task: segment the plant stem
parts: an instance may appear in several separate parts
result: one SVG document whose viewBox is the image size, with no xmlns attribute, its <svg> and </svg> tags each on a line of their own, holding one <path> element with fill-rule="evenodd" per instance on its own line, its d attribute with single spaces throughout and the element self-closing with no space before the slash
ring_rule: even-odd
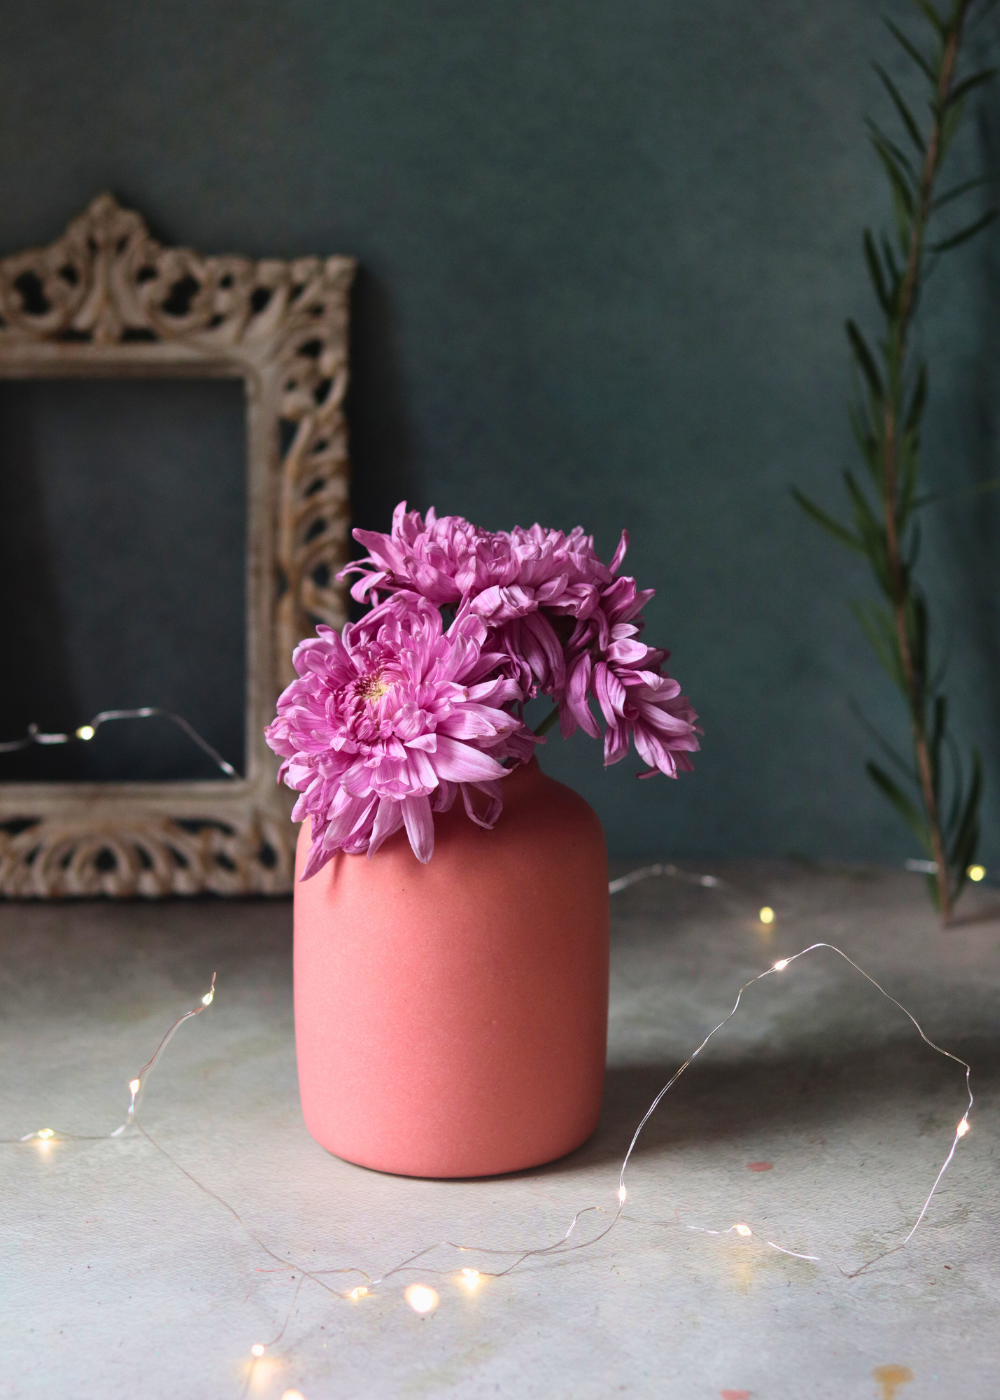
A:
<svg viewBox="0 0 1000 1400">
<path fill-rule="evenodd" d="M 989 67 L 957 80 L 963 31 L 975 0 L 950 0 L 947 18 L 934 7 L 938 0 L 912 0 L 933 33 L 931 54 L 910 40 L 890 19 L 885 22 L 899 45 L 927 79 L 930 120 L 926 133 L 890 74 L 877 62 L 874 66 L 919 157 L 915 161 L 873 121 L 869 122 L 870 141 L 888 177 L 895 217 L 895 237 L 882 233 L 880 246 L 866 227 L 863 242 L 870 282 L 884 317 L 876 354 L 853 319 L 846 326 L 854 366 L 860 377 L 850 419 L 872 485 L 867 487 L 849 470 L 844 473 L 852 520 L 846 526 L 793 486 L 792 495 L 807 515 L 840 542 L 868 558 L 881 599 L 851 606 L 884 670 L 902 696 L 909 716 L 913 767 L 877 734 L 879 745 L 916 788 L 916 800 L 873 760 L 866 764 L 869 776 L 933 858 L 930 892 L 944 924 L 948 924 L 978 843 L 983 770 L 978 750 L 973 747 L 971 776 L 967 789 L 959 752 L 947 731 L 947 701 L 931 663 L 929 615 L 924 595 L 913 576 L 920 540 L 917 512 L 940 494 L 919 496 L 921 426 L 927 398 L 927 368 L 910 342 L 926 276 L 926 258 L 954 249 L 986 227 L 998 214 L 995 208 L 934 243 L 928 243 L 930 225 L 940 208 L 985 182 L 964 180 L 940 198 L 934 194 L 967 94 L 992 78 L 996 70 Z M 944 781 L 941 752 L 950 763 L 951 783 Z"/>
<path fill-rule="evenodd" d="M 536 737 L 543 737 L 547 732 L 555 723 L 559 715 L 558 705 L 552 709 L 552 710 L 535 730 L 533 731 Z"/>
<path fill-rule="evenodd" d="M 942 150 L 943 123 L 963 26 L 971 0 L 957 0 L 944 44 L 935 97 L 934 115 L 921 176 L 918 202 L 911 228 L 905 275 L 890 341 L 889 365 L 893 381 L 886 396 L 884 423 L 884 517 L 894 619 L 911 716 L 912 735 L 934 859 L 941 921 L 947 925 L 951 916 L 950 876 L 945 856 L 939 809 L 927 736 L 925 697 L 915 672 L 907 622 L 908 587 L 901 555 L 897 518 L 897 450 L 900 412 L 904 393 L 904 368 L 908 333 L 912 323 L 926 227 Z"/>
</svg>

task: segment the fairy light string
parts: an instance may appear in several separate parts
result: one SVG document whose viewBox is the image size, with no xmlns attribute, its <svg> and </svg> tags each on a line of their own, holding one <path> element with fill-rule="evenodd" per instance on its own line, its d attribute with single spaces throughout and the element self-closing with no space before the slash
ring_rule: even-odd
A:
<svg viewBox="0 0 1000 1400">
<path fill-rule="evenodd" d="M 15 740 L 0 742 L 0 754 L 23 751 L 35 745 L 46 747 L 91 742 L 103 724 L 125 720 L 163 719 L 172 723 L 190 738 L 219 768 L 228 778 L 239 779 L 239 773 L 183 716 L 160 707 L 146 706 L 133 709 L 113 709 L 101 711 L 87 723 L 81 725 L 72 732 L 43 732 L 36 723 L 29 724 L 25 736 Z"/>
<path fill-rule="evenodd" d="M 714 1027 L 657 1094 L 637 1128 L 624 1159 L 619 1176 L 619 1201 L 623 1206 L 626 1196 L 624 1181 L 626 1169 L 643 1129 L 665 1096 L 715 1035 L 736 1015 L 745 991 L 765 978 L 784 972 L 792 963 L 812 952 L 825 949 L 837 954 L 907 1016 L 924 1042 L 932 1049 L 961 1066 L 965 1072 L 967 1106 L 957 1126 L 950 1150 L 938 1173 L 913 1226 L 900 1244 L 870 1260 L 848 1277 L 855 1277 L 876 1262 L 906 1245 L 916 1232 L 945 1173 L 953 1158 L 959 1141 L 969 1130 L 968 1117 L 974 1102 L 971 1086 L 971 1067 L 966 1061 L 941 1047 L 928 1037 L 916 1019 L 904 1006 L 842 950 L 827 942 L 817 942 L 786 958 L 782 958 L 740 987 L 731 1011 Z M 802 1254 L 766 1239 L 766 1245 L 783 1253 L 820 1263 L 820 1256 Z M 702 1230 L 704 1233 L 721 1234 L 734 1231 L 746 1237 L 753 1233 L 746 1224 L 735 1224 L 727 1231 Z M 692 1230 L 702 1227 L 688 1226 Z"/>
<path fill-rule="evenodd" d="M 53 1141 L 95 1141 L 120 1137 L 132 1126 L 139 1127 L 144 1136 L 148 1136 L 137 1122 L 137 1108 L 148 1077 L 162 1056 L 173 1037 L 184 1022 L 200 1014 L 212 1004 L 215 993 L 216 973 L 213 972 L 208 992 L 202 998 L 200 1004 L 180 1016 L 169 1028 L 162 1038 L 153 1055 L 128 1085 L 130 1096 L 125 1122 L 108 1134 L 87 1135 L 58 1132 L 50 1128 L 43 1128 L 28 1133 L 17 1139 L 0 1139 L 4 1143 L 17 1142 L 24 1143 L 36 1140 L 46 1143 Z"/>
<path fill-rule="evenodd" d="M 125 1122 L 109 1134 L 87 1135 L 66 1133 L 47 1127 L 1 1142 L 24 1144 L 34 1142 L 45 1151 L 57 1141 L 93 1141 L 119 1138 L 134 1129 L 187 1180 L 226 1211 L 245 1234 L 277 1267 L 274 1271 L 299 1276 L 283 1326 L 272 1340 L 252 1343 L 243 1395 L 248 1395 L 257 1364 L 284 1338 L 306 1279 L 336 1298 L 358 1304 L 402 1273 L 418 1270 L 426 1276 L 450 1276 L 468 1292 L 475 1292 L 484 1281 L 504 1278 L 529 1261 L 539 1261 L 591 1248 L 610 1234 L 621 1218 L 627 1200 L 626 1173 L 643 1130 L 668 1093 L 716 1035 L 737 1014 L 746 991 L 760 981 L 785 972 L 795 961 L 823 950 L 838 956 L 907 1017 L 925 1045 L 963 1069 L 967 1101 L 946 1155 L 906 1237 L 849 1273 L 837 1266 L 843 1278 L 854 1279 L 885 1258 L 905 1248 L 920 1227 L 961 1140 L 970 1130 L 969 1116 L 974 1102 L 969 1064 L 931 1039 L 911 1012 L 843 950 L 821 940 L 777 961 L 745 982 L 738 991 L 732 1007 L 660 1089 L 636 1127 L 619 1170 L 616 1206 L 612 1212 L 594 1204 L 576 1211 L 563 1235 L 546 1245 L 519 1249 L 441 1240 L 418 1249 L 375 1278 L 359 1266 L 350 1265 L 333 1268 L 307 1268 L 270 1247 L 245 1221 L 230 1203 L 197 1178 L 145 1129 L 137 1113 L 149 1077 L 182 1024 L 204 1012 L 215 1000 L 216 974 L 200 1003 L 177 1018 L 167 1030 L 152 1056 L 128 1085 L 130 1097 Z M 633 871 L 610 882 L 609 891 L 613 895 L 644 879 L 665 876 L 708 889 L 728 890 L 717 876 L 692 874 L 669 864 L 656 864 Z M 765 1246 L 787 1256 L 813 1263 L 823 1263 L 821 1256 L 796 1250 L 755 1232 L 744 1220 L 718 1230 L 678 1221 L 686 1229 L 709 1235 L 759 1239 Z M 454 1268 L 430 1268 L 428 1257 L 438 1250 L 507 1258 L 507 1265 L 489 1270 L 463 1267 L 456 1277 Z M 406 1287 L 403 1298 L 418 1315 L 433 1311 L 440 1303 L 439 1293 L 427 1283 L 415 1282 Z M 611 1215 L 606 1224 L 583 1239 L 574 1238 L 580 1219 L 589 1214 Z M 365 1281 L 347 1288 L 334 1286 L 326 1279 L 350 1274 Z M 776 915 L 767 905 L 758 914 L 763 923 L 772 923 Z"/>
</svg>

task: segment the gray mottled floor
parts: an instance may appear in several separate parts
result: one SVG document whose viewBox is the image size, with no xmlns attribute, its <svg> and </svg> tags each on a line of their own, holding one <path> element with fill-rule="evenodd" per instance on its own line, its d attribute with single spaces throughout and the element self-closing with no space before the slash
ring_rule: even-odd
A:
<svg viewBox="0 0 1000 1400">
<path fill-rule="evenodd" d="M 219 994 L 208 1012 L 183 1027 L 150 1082 L 142 1122 L 176 1161 L 234 1207 L 253 1234 L 296 1267 L 280 1268 L 226 1212 L 138 1134 L 98 1141 L 0 1146 L 0 1394 L 13 1397 L 195 1397 L 279 1396 L 294 1387 L 308 1400 L 425 1396 L 587 1400 L 610 1396 L 893 1399 L 877 1369 L 899 1366 L 895 1400 L 983 1400 L 1000 1395 L 998 1132 L 1000 896 L 980 887 L 965 901 L 965 922 L 941 934 L 917 879 L 904 873 L 748 865 L 713 869 L 729 883 L 713 891 L 658 878 L 615 897 L 609 1080 L 601 1129 L 580 1152 L 546 1169 L 488 1182 L 416 1182 L 367 1172 L 331 1158 L 306 1135 L 296 1098 L 288 903 L 9 905 L 0 907 L 0 1138 L 46 1126 L 87 1135 L 111 1131 L 123 1118 L 128 1083 L 175 1016 L 197 1002 L 216 969 Z M 579 1207 L 615 1208 L 618 1166 L 633 1129 L 658 1088 L 728 1007 L 745 978 L 818 938 L 840 944 L 921 1018 L 928 1033 L 973 1064 L 974 1124 L 914 1241 L 853 1280 L 844 1276 L 906 1234 L 946 1152 L 964 1105 L 962 1073 L 922 1045 L 907 1021 L 831 953 L 816 953 L 751 991 L 741 1012 L 661 1105 L 633 1157 L 625 1215 L 609 1236 L 589 1250 L 530 1264 L 469 1294 L 455 1280 L 461 1264 L 489 1268 L 493 1257 L 436 1252 L 358 1303 L 334 1297 L 299 1272 L 356 1265 L 375 1275 L 440 1238 L 528 1248 L 558 1239 Z M 404 1303 L 402 1287 L 421 1279 L 439 1290 L 437 1311 L 421 1318 Z M 764 1237 L 822 1258 L 817 1266 L 767 1249 Z M 278 1335 L 285 1331 L 248 1376 L 250 1345 Z M 750 1222 L 753 1237 L 702 1234 L 738 1221 Z M 767 902 L 779 916 L 769 931 L 752 914 Z M 600 1229 L 610 1216 L 590 1213 L 577 1230 Z M 322 1275 L 337 1288 L 350 1276 Z"/>
</svg>

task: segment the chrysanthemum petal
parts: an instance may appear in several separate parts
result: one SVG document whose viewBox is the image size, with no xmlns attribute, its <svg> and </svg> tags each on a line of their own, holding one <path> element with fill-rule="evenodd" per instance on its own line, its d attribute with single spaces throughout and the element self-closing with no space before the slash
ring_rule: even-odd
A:
<svg viewBox="0 0 1000 1400">
<path fill-rule="evenodd" d="M 433 761 L 436 772 L 440 778 L 460 783 L 487 781 L 502 778 L 507 772 L 498 761 L 478 749 L 441 734 L 438 741 L 438 749 Z"/>
<path fill-rule="evenodd" d="M 401 805 L 403 820 L 409 841 L 415 855 L 420 862 L 426 864 L 432 857 L 434 845 L 434 826 L 430 803 L 426 795 L 404 798 Z"/>
<path fill-rule="evenodd" d="M 403 826 L 403 817 L 402 804 L 395 799 L 384 797 L 380 799 L 370 836 L 367 853 L 370 858 L 386 840 Z"/>
</svg>

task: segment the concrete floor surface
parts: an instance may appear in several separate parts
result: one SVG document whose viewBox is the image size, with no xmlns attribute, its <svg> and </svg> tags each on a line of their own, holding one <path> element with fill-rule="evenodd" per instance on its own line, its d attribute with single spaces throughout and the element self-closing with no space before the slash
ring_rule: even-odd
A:
<svg viewBox="0 0 1000 1400">
<path fill-rule="evenodd" d="M 726 882 L 711 890 L 660 877 L 614 897 L 609 1073 L 601 1127 L 580 1151 L 544 1169 L 482 1182 L 415 1181 L 364 1171 L 329 1156 L 304 1131 L 297 1098 L 291 996 L 291 910 L 288 902 L 0 905 L 0 1394 L 21 1400 L 274 1397 L 293 1387 L 309 1400 L 435 1396 L 576 1400 L 622 1395 L 700 1400 L 989 1400 L 1000 1395 L 998 1132 L 1000 895 L 985 887 L 970 892 L 956 927 L 939 931 L 918 878 L 900 872 L 757 864 L 706 867 Z M 491 1269 L 502 1256 L 435 1251 L 357 1303 L 333 1296 L 301 1273 L 357 1266 L 374 1276 L 444 1238 L 508 1249 L 556 1242 L 581 1206 L 601 1206 L 576 1226 L 584 1239 L 615 1212 L 618 1168 L 634 1129 L 658 1089 L 731 1005 L 740 982 L 817 939 L 838 944 L 918 1016 L 928 1034 L 971 1063 L 976 1101 L 969 1133 L 913 1241 L 853 1279 L 845 1276 L 907 1234 L 946 1154 L 965 1104 L 962 1072 L 922 1044 L 907 1019 L 831 952 L 814 953 L 749 991 L 740 1012 L 666 1098 L 641 1138 L 629 1170 L 626 1212 L 608 1236 L 588 1250 L 531 1262 L 470 1292 L 459 1281 L 462 1265 Z M 173 1162 L 137 1133 L 94 1141 L 10 1142 L 44 1125 L 68 1133 L 107 1134 L 123 1119 L 129 1079 L 148 1059 L 169 1023 L 199 1000 L 217 970 L 215 1004 L 180 1030 L 148 1084 L 141 1120 Z M 437 1310 L 420 1317 L 404 1302 L 403 1287 L 418 1280 L 439 1291 Z M 181 1167 L 231 1205 L 254 1235 L 293 1267 L 281 1267 Z M 766 1238 L 822 1259 L 812 1264 L 767 1248 Z M 702 1233 L 747 1221 L 754 1235 Z M 770 930 L 754 917 L 764 903 L 778 912 Z M 272 1343 L 250 1373 L 252 1343 Z M 335 1289 L 361 1276 L 321 1274 Z"/>
</svg>

